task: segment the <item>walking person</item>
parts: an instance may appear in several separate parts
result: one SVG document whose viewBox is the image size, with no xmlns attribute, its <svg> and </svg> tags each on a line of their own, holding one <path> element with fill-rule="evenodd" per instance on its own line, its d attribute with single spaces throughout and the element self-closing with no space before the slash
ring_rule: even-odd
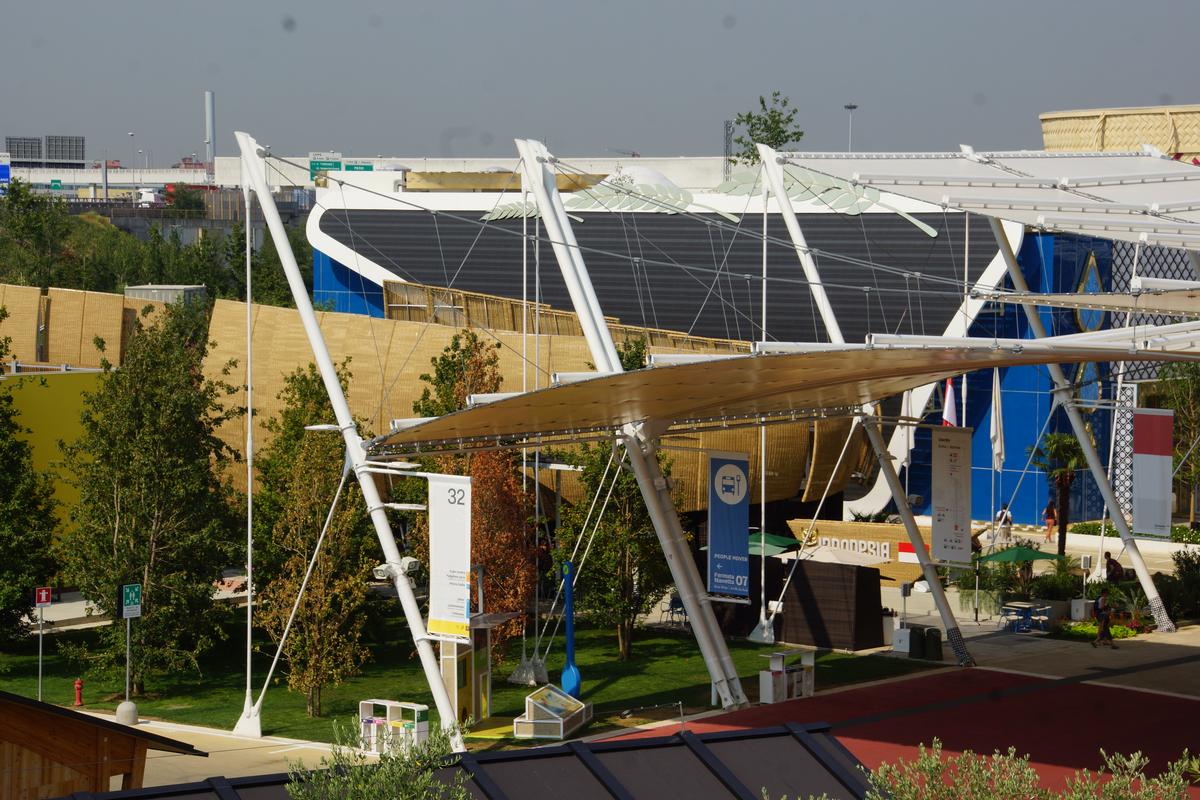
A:
<svg viewBox="0 0 1200 800">
<path fill-rule="evenodd" d="M 1003 503 L 996 515 L 995 524 L 994 544 L 998 541 L 1008 545 L 1011 541 L 1012 515 L 1007 503 Z"/>
<path fill-rule="evenodd" d="M 1043 513 L 1043 518 L 1046 528 L 1044 542 L 1051 542 L 1053 534 L 1058 525 L 1058 512 L 1054 501 L 1050 499 Z"/>
<path fill-rule="evenodd" d="M 1094 602 L 1093 609 L 1097 622 L 1098 630 L 1097 637 L 1090 644 L 1095 648 L 1102 644 L 1117 650 L 1110 627 L 1110 620 L 1109 589 L 1105 586 Z"/>
</svg>

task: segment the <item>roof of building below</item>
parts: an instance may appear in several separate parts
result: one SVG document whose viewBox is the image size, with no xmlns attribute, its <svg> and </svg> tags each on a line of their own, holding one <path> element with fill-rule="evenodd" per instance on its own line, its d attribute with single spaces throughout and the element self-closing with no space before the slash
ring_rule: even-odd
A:
<svg viewBox="0 0 1200 800">
<path fill-rule="evenodd" d="M 463 755 L 459 763 L 442 771 L 439 776 L 448 781 L 465 772 L 468 777 L 465 787 L 472 797 L 496 800 L 541 797 L 570 797 L 574 800 L 651 797 L 697 800 L 732 798 L 755 800 L 764 796 L 864 798 L 867 788 L 860 762 L 828 732 L 827 724 L 789 725 L 697 735 L 689 732 L 660 737 L 596 742 L 577 741 L 544 747 Z M 279 774 L 229 779 L 220 777 L 192 783 L 90 795 L 87 800 L 116 798 L 200 800 L 288 800 L 289 775 Z"/>
</svg>

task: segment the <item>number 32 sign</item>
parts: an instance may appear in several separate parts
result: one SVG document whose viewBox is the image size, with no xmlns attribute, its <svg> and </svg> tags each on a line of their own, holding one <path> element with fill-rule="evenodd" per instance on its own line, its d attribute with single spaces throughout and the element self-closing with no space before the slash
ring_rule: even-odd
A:
<svg viewBox="0 0 1200 800">
<path fill-rule="evenodd" d="M 429 477 L 429 491 L 428 506 L 430 529 L 430 599 L 428 629 L 432 635 L 469 639 L 471 534 L 471 481 L 469 477 L 438 475 Z"/>
</svg>

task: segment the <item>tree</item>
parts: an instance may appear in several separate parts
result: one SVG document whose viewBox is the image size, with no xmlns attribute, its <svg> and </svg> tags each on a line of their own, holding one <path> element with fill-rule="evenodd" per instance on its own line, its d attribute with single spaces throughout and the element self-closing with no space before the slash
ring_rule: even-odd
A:
<svg viewBox="0 0 1200 800">
<path fill-rule="evenodd" d="M 425 800 L 430 797 L 445 800 L 466 800 L 472 796 L 466 785 L 469 780 L 462 769 L 452 769 L 458 763 L 451 747 L 451 733 L 438 726 L 432 726 L 427 740 L 408 749 L 392 749 L 376 758 L 368 756 L 361 748 L 357 732 L 338 727 L 330 756 L 322 758 L 318 770 L 311 771 L 298 764 L 290 764 L 288 793 L 292 800 L 378 800 L 383 797 L 392 800 Z"/>
<path fill-rule="evenodd" d="M 470 475 L 472 479 L 472 522 L 471 553 L 472 563 L 482 565 L 486 611 L 525 611 L 534 592 L 536 581 L 535 554 L 530 542 L 529 501 L 522 487 L 517 454 L 512 451 L 496 450 L 455 457 L 439 457 L 431 468 L 443 473 Z M 441 416 L 466 407 L 467 397 L 472 394 L 498 392 L 502 382 L 498 367 L 497 345 L 486 344 L 473 331 L 465 330 L 454 336 L 441 354 L 430 361 L 434 372 L 419 376 L 427 385 L 413 407 L 415 413 L 422 416 Z M 514 620 L 494 629 L 492 634 L 494 650 L 501 653 L 504 641 L 520 632 L 521 620 Z M 415 526 L 414 546 L 419 558 L 428 563 L 428 526 L 423 518 Z M 410 482 L 408 499 L 419 500 Z"/>
<path fill-rule="evenodd" d="M 733 122 L 744 131 L 733 139 L 738 148 L 732 159 L 735 163 L 758 164 L 759 158 L 756 143 L 765 144 L 775 149 L 781 149 L 791 143 L 799 141 L 805 133 L 793 123 L 799 110 L 791 107 L 789 98 L 774 90 L 769 100 L 763 96 L 758 97 L 759 108 L 738 114 Z"/>
<path fill-rule="evenodd" d="M 0 262 L 7 281 L 44 288 L 52 284 L 50 279 L 64 258 L 64 245 L 71 226 L 65 204 L 60 200 L 33 192 L 27 183 L 14 180 L 0 200 Z"/>
<path fill-rule="evenodd" d="M 146 678 L 157 671 L 198 669 L 198 657 L 222 637 L 218 623 L 225 611 L 212 601 L 222 569 L 237 560 L 230 486 L 219 477 L 232 454 L 216 435 L 217 427 L 241 413 L 222 404 L 236 390 L 221 380 L 205 379 L 202 367 L 209 346 L 205 308 L 178 303 L 168 307 L 149 327 L 138 319 L 119 371 L 106 362 L 97 390 L 84 396 L 83 433 L 75 443 L 63 446 L 64 464 L 80 497 L 57 552 L 66 582 L 76 585 L 99 610 L 116 618 L 119 586 L 125 583 L 142 584 L 142 616 L 133 626 L 131 667 L 134 693 L 142 694 Z M 125 654 L 123 625 L 101 627 L 96 647 L 70 648 L 70 655 L 103 668 L 122 664 Z"/>
<path fill-rule="evenodd" d="M 1200 452 L 1190 450 L 1200 434 L 1200 364 L 1193 362 L 1173 362 L 1164 365 L 1160 368 L 1156 399 L 1164 407 L 1174 410 L 1175 439 L 1174 444 L 1175 454 L 1174 462 L 1177 480 L 1190 487 L 1189 523 L 1195 523 L 1197 505 L 1200 500 Z"/>
<path fill-rule="evenodd" d="M 567 558 L 581 536 L 591 537 L 587 564 L 578 564 L 578 607 L 599 624 L 616 630 L 619 660 L 629 660 L 637 617 L 652 609 L 672 582 L 672 578 L 636 479 L 629 469 L 610 469 L 609 480 L 617 482 L 609 494 L 609 487 L 600 485 L 611 451 L 609 445 L 584 445 L 574 459 L 584 468 L 580 475 L 585 494 L 580 502 L 564 512 L 562 528 L 558 531 L 556 558 L 559 563 Z M 637 369 L 644 363 L 646 345 L 644 340 L 632 340 L 621 345 L 619 353 L 624 369 Z M 607 499 L 607 507 L 602 517 L 593 517 L 594 534 L 584 528 L 587 511 L 598 497 L 597 513 Z M 669 475 L 669 464 L 662 463 L 664 474 Z"/>
<path fill-rule="evenodd" d="M 305 695 L 307 715 L 318 718 L 322 713 L 322 689 L 327 685 L 336 685 L 357 672 L 370 653 L 361 641 L 371 568 L 375 562 L 367 546 L 374 543 L 364 528 L 366 508 L 356 483 L 350 480 L 335 509 L 282 652 L 288 663 L 288 687 Z M 343 466 L 344 443 L 340 436 L 312 432 L 301 439 L 289 468 L 282 511 L 272 530 L 272 547 L 283 556 L 278 573 L 261 592 L 259 621 L 277 643 L 281 638 L 336 492 Z"/>
<path fill-rule="evenodd" d="M 55 527 L 53 489 L 49 476 L 38 472 L 33 467 L 31 446 L 20 437 L 26 430 L 20 425 L 10 390 L 0 381 L 0 464 L 5 465 L 0 471 L 0 644 L 6 644 L 24 636 L 28 632 L 27 620 L 33 606 L 32 599 L 35 586 L 47 584 L 53 570 L 53 561 L 50 556 L 51 537 Z M 9 337 L 0 337 L 0 360 L 6 358 L 10 341 Z M 0 306 L 0 324 L 7 316 L 7 310 Z"/>
<path fill-rule="evenodd" d="M 1086 467 L 1086 462 L 1080 444 L 1073 434 L 1061 433 L 1049 433 L 1044 436 L 1040 445 L 1031 449 L 1031 465 L 1043 471 L 1055 487 L 1058 525 L 1058 555 L 1065 555 L 1067 530 L 1070 522 L 1070 491 L 1077 471 Z"/>
</svg>

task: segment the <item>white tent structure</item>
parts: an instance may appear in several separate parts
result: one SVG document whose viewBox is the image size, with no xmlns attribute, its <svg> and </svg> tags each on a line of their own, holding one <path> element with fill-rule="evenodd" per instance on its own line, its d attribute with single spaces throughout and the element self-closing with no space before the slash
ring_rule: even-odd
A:
<svg viewBox="0 0 1200 800">
<path fill-rule="evenodd" d="M 587 341 L 596 375 L 567 375 L 556 385 L 536 391 L 474 397 L 468 409 L 444 417 L 395 421 L 391 432 L 368 442 L 359 437 L 267 184 L 263 164 L 268 155 L 247 133 L 236 134 L 252 189 L 262 206 L 344 438 L 348 462 L 361 487 L 442 721 L 455 719 L 410 585 L 398 569 L 400 556 L 372 475 L 379 473 L 402 475 L 406 464 L 390 461 L 412 454 L 604 439 L 624 442 L 630 469 L 634 472 L 718 697 L 725 708 L 745 705 L 746 697 L 689 549 L 656 456 L 659 439 L 667 433 L 850 413 L 862 419 L 933 592 L 960 664 L 972 663 L 927 555 L 890 458 L 886 454 L 872 404 L 879 399 L 956 374 L 985 367 L 1101 361 L 1131 358 L 1129 344 L 1082 337 L 1036 341 L 877 337 L 863 344 L 844 344 L 831 310 L 821 309 L 832 345 L 772 345 L 751 356 L 661 359 L 651 368 L 624 373 L 556 185 L 553 156 L 537 141 L 517 140 L 525 186 L 533 195 Z M 1137 360 L 1174 360 L 1198 357 L 1178 347 L 1191 341 L 1179 336 L 1136 349 Z M 815 300 L 823 305 L 821 280 L 794 219 L 788 226 Z M 762 147 L 769 185 L 777 189 L 784 160 Z M 1010 252 L 1004 262 L 1015 271 Z M 786 220 L 791 203 L 782 202 Z M 1160 627 L 1171 626 L 1163 613 Z"/>
<path fill-rule="evenodd" d="M 836 202 L 850 202 L 888 192 L 987 217 L 1015 291 L 1030 294 L 1003 222 L 1034 228 L 1186 250 L 1200 278 L 1200 265 L 1195 252 L 1200 246 L 1200 169 L 1176 162 L 1149 148 L 1143 152 L 1113 153 L 976 152 L 965 145 L 959 153 L 869 154 L 779 153 L 774 168 L 828 189 Z M 1072 395 L 1072 387 L 1058 364 L 1049 364 L 1057 401 L 1065 409 L 1094 477 L 1110 510 L 1120 507 Z M 1116 512 L 1112 517 L 1161 631 L 1174 630 L 1124 517 Z M 1167 346 L 1194 335 L 1194 328 L 1188 327 L 1149 337 Z M 1047 333 L 1034 304 L 1023 305 L 1034 335 L 1044 339 Z M 1198 287 L 1175 283 L 1172 289 L 1187 291 Z M 1120 341 L 1116 331 L 1107 331 L 1109 340 Z"/>
</svg>

